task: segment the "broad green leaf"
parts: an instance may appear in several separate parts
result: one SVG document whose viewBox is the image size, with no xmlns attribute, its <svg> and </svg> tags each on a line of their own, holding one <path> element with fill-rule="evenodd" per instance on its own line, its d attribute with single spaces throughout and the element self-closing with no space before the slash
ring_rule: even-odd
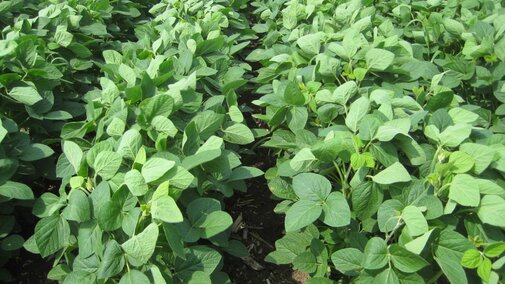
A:
<svg viewBox="0 0 505 284">
<path fill-rule="evenodd" d="M 403 272 L 408 273 L 412 273 L 417 271 L 430 264 L 420 256 L 415 254 L 400 246 L 395 244 L 394 244 L 389 247 L 389 252 L 391 255 L 391 259 L 395 268 Z"/>
<path fill-rule="evenodd" d="M 229 228 L 233 223 L 231 216 L 227 213 L 223 211 L 214 211 L 206 216 L 202 222 L 197 224 L 203 231 L 202 237 L 207 238 L 207 239 L 217 235 L 218 234 L 223 232 Z"/>
<path fill-rule="evenodd" d="M 488 257 L 497 257 L 501 255 L 505 250 L 505 242 L 496 242 L 498 243 L 493 243 L 486 246 L 485 245 L 484 254 Z"/>
<path fill-rule="evenodd" d="M 303 173 L 298 175 L 293 178 L 293 188 L 298 197 L 303 200 L 319 201 L 320 202 L 326 200 L 331 191 L 332 186 L 329 180 L 323 176 L 317 174 L 309 173 Z"/>
<path fill-rule="evenodd" d="M 382 239 L 378 237 L 375 237 L 370 239 L 367 243 L 365 247 L 364 253 L 363 266 L 366 269 L 378 269 L 383 268 L 387 264 L 388 260 L 388 253 L 387 246 L 386 242 Z"/>
<path fill-rule="evenodd" d="M 42 257 L 46 257 L 50 255 L 55 253 L 69 243 L 70 235 L 70 228 L 69 223 L 61 216 L 57 214 L 41 219 L 37 224 L 35 228 L 35 240 L 38 248 Z"/>
<path fill-rule="evenodd" d="M 120 154 L 110 151 L 105 151 L 99 153 L 96 157 L 93 167 L 94 167 L 96 174 L 107 180 L 112 178 L 116 174 L 120 167 L 122 162 L 122 158 Z"/>
<path fill-rule="evenodd" d="M 114 240 L 110 240 L 106 245 L 103 257 L 97 272 L 97 279 L 104 279 L 112 277 L 118 274 L 124 269 L 125 263 L 124 253 L 120 245 Z"/>
<path fill-rule="evenodd" d="M 335 252 L 331 255 L 331 259 L 333 264 L 337 270 L 346 275 L 352 276 L 356 276 L 362 268 L 363 257 L 363 253 L 359 250 L 354 248 L 345 248 Z"/>
<path fill-rule="evenodd" d="M 284 99 L 288 104 L 296 106 L 303 106 L 305 103 L 305 98 L 297 84 L 291 81 L 286 81 L 286 85 L 284 91 Z"/>
<path fill-rule="evenodd" d="M 428 231 L 428 225 L 426 220 L 420 208 L 415 206 L 409 205 L 403 209 L 402 214 L 402 218 L 405 222 L 407 231 L 409 235 L 413 237 L 421 235 Z"/>
<path fill-rule="evenodd" d="M 453 172 L 458 174 L 467 172 L 473 168 L 475 163 L 475 161 L 471 156 L 464 152 L 460 151 L 454 151 L 449 157 L 449 163 L 451 164 L 451 168 Z"/>
<path fill-rule="evenodd" d="M 464 284 L 468 283 L 468 281 L 464 270 L 458 262 L 449 258 L 445 258 L 435 257 L 435 259 L 438 264 L 445 275 L 451 284 Z"/>
<path fill-rule="evenodd" d="M 480 174 L 489 167 L 490 164 L 495 160 L 496 156 L 496 151 L 492 147 L 480 144 L 474 143 L 465 143 L 460 146 L 460 150 L 472 157 L 475 163 L 473 169 L 476 174 Z"/>
<path fill-rule="evenodd" d="M 311 224 L 319 218 L 322 212 L 322 207 L 318 202 L 305 199 L 296 202 L 286 213 L 285 224 L 285 228 L 287 232 L 295 231 L 305 227 Z"/>
<path fill-rule="evenodd" d="M 332 227 L 341 227 L 349 225 L 351 220 L 351 212 L 347 201 L 343 195 L 339 192 L 332 192 L 325 200 L 322 206 L 323 212 L 322 219 L 324 223 Z"/>
<path fill-rule="evenodd" d="M 314 33 L 316 34 L 311 34 L 305 35 L 299 38 L 298 37 L 297 43 L 300 48 L 305 52 L 311 55 L 315 55 L 319 53 L 320 48 L 321 44 L 321 37 L 319 33 Z"/>
<path fill-rule="evenodd" d="M 475 178 L 469 175 L 465 174 L 457 174 L 453 179 L 450 185 L 449 192 L 449 198 L 464 206 L 478 207 L 480 200 L 480 195 L 478 186 L 475 182 Z"/>
<path fill-rule="evenodd" d="M 75 143 L 71 141 L 64 141 L 63 146 L 63 151 L 67 159 L 70 163 L 74 169 L 76 173 L 79 171 L 80 167 L 83 157 L 83 152 L 79 146 Z"/>
<path fill-rule="evenodd" d="M 138 130 L 134 129 L 130 129 L 123 134 L 119 143 L 117 150 L 117 152 L 125 158 L 132 160 L 135 159 L 138 152 L 142 145 L 142 138 Z"/>
<path fill-rule="evenodd" d="M 39 93 L 34 87 L 30 86 L 26 86 L 24 87 L 15 87 L 8 92 L 8 95 L 17 101 L 28 106 L 32 106 L 43 99 Z"/>
<path fill-rule="evenodd" d="M 132 68 L 125 64 L 120 63 L 118 70 L 119 74 L 127 83 L 128 87 L 132 87 L 135 85 L 136 81 L 136 76 L 135 72 Z"/>
<path fill-rule="evenodd" d="M 482 280 L 486 282 L 488 282 L 491 275 L 492 264 L 490 259 L 486 258 L 484 258 L 484 261 L 479 265 L 477 269 L 477 273 Z"/>
<path fill-rule="evenodd" d="M 317 260 L 315 256 L 310 252 L 304 252 L 298 255 L 297 255 L 293 261 L 293 268 L 300 271 L 307 273 L 312 273 L 316 271 L 317 267 Z"/>
<path fill-rule="evenodd" d="M 54 152 L 51 148 L 46 145 L 38 143 L 34 143 L 26 146 L 22 148 L 22 153 L 19 157 L 20 160 L 25 161 L 34 161 L 46 158 L 54 154 Z"/>
<path fill-rule="evenodd" d="M 33 200 L 34 196 L 32 190 L 26 185 L 21 183 L 10 181 L 8 181 L 3 184 L 0 185 L 0 196 L 3 196 L 9 198 L 23 200 Z"/>
<path fill-rule="evenodd" d="M 346 105 L 349 99 L 353 97 L 358 91 L 359 90 L 357 85 L 355 81 L 347 81 L 335 89 L 332 94 L 332 100 L 329 102 L 334 102 L 339 104 L 342 105 Z"/>
<path fill-rule="evenodd" d="M 131 193 L 135 196 L 141 196 L 147 193 L 149 189 L 142 175 L 138 170 L 134 169 L 132 169 L 126 173 L 124 178 L 124 182 L 128 187 Z"/>
<path fill-rule="evenodd" d="M 440 141 L 443 146 L 452 147 L 457 147 L 465 140 L 470 136 L 472 128 L 471 125 L 465 124 L 459 124 L 453 125 L 448 127 L 440 133 L 439 138 Z"/>
<path fill-rule="evenodd" d="M 398 284 L 400 283 L 397 275 L 393 269 L 391 268 L 387 268 L 381 272 L 375 277 L 374 282 L 375 283 L 394 284 Z"/>
<path fill-rule="evenodd" d="M 151 223 L 139 234 L 134 236 L 121 245 L 130 263 L 135 266 L 139 266 L 147 263 L 151 257 L 154 252 L 159 232 L 158 225 Z"/>
<path fill-rule="evenodd" d="M 150 281 L 148 277 L 143 273 L 137 270 L 130 270 L 120 278 L 119 284 L 129 284 L 146 283 L 150 283 Z"/>
<path fill-rule="evenodd" d="M 480 204 L 478 208 L 477 214 L 479 218 L 483 223 L 488 224 L 499 227 L 505 227 L 505 220 L 501 217 L 505 212 L 505 200 L 501 196 L 491 195 L 486 195 L 481 198 Z"/>
<path fill-rule="evenodd" d="M 81 190 L 77 189 L 73 189 L 70 193 L 68 197 L 68 206 L 64 209 L 63 214 L 65 219 L 79 222 L 83 222 L 89 220 L 91 216 L 91 205 L 87 195 Z"/>
<path fill-rule="evenodd" d="M 470 249 L 465 252 L 461 260 L 461 264 L 463 267 L 470 268 L 476 268 L 482 263 L 484 259 L 483 256 L 480 251 L 479 251 L 475 249 Z"/>
<path fill-rule="evenodd" d="M 365 56 L 366 62 L 368 69 L 382 71 L 386 69 L 392 64 L 395 57 L 395 56 L 392 52 L 382 49 L 372 48 L 367 52 Z"/>
<path fill-rule="evenodd" d="M 407 136 L 410 129 L 411 123 L 410 119 L 395 119 L 385 123 L 378 128 L 374 138 L 378 139 L 380 141 L 385 141 L 383 142 L 391 141 L 396 135 L 401 134 Z"/>
<path fill-rule="evenodd" d="M 157 196 L 153 198 L 152 202 L 151 213 L 153 218 L 169 223 L 177 223 L 183 221 L 183 217 L 181 212 L 173 198 L 167 195 L 160 195 L 162 196 Z"/>
<path fill-rule="evenodd" d="M 310 148 L 304 148 L 297 152 L 296 154 L 289 163 L 290 167 L 294 170 L 297 171 L 301 171 L 305 170 L 311 166 L 316 160 L 316 158 L 313 154 Z"/>
<path fill-rule="evenodd" d="M 410 175 L 402 164 L 398 162 L 396 162 L 380 172 L 371 178 L 376 183 L 385 185 L 397 183 L 402 182 L 407 182 L 412 180 Z"/>
<path fill-rule="evenodd" d="M 360 98 L 353 102 L 350 107 L 347 115 L 345 119 L 345 123 L 348 127 L 348 128 L 354 132 L 356 132 L 358 128 L 358 126 L 361 120 L 368 112 L 370 107 L 370 103 L 368 99 L 365 97 L 360 97 Z"/>
<path fill-rule="evenodd" d="M 167 173 L 171 169 L 175 166 L 175 162 L 166 159 L 155 157 L 151 157 L 142 167 L 141 173 L 144 178 L 146 183 L 149 183 L 157 180 Z"/>
<path fill-rule="evenodd" d="M 223 139 L 228 142 L 241 145 L 245 145 L 253 142 L 254 140 L 254 136 L 252 132 L 246 125 L 238 123 L 224 129 L 224 134 Z"/>
</svg>

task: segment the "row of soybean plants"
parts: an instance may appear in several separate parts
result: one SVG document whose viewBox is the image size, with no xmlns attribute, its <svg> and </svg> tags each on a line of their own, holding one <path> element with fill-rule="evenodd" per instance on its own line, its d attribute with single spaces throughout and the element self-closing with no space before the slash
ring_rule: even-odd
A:
<svg viewBox="0 0 505 284">
<path fill-rule="evenodd" d="M 65 283 L 229 283 L 228 275 L 221 272 L 223 252 L 238 256 L 247 255 L 247 248 L 238 241 L 229 239 L 233 219 L 223 210 L 222 199 L 247 188 L 243 180 L 263 174 L 260 170 L 241 165 L 238 146 L 253 142 L 255 133 L 245 125 L 235 90 L 247 82 L 242 76 L 252 68 L 233 57 L 255 37 L 240 9 L 246 6 L 240 1 L 181 1 L 169 0 L 153 3 L 146 1 L 19 1 L 1 2 L 2 38 L 0 42 L 1 96 L 0 200 L 2 204 L 0 234 L 2 265 L 22 247 L 54 262 L 47 278 Z M 23 229 L 15 224 L 14 214 L 19 206 L 33 206 L 33 214 L 39 219 L 32 236 L 25 241 L 18 232 Z M 58 186 L 41 194 L 35 201 L 29 183 L 53 180 Z M 4 268 L 1 281 L 8 281 L 10 276 Z"/>
<path fill-rule="evenodd" d="M 276 249 L 265 260 L 278 264 L 289 264 L 313 277 L 308 283 L 381 283 L 502 283 L 504 276 L 505 152 L 505 8 L 501 1 L 415 1 L 257 0 L 251 3 L 257 23 L 251 27 L 259 36 L 259 48 L 248 55 L 246 60 L 259 63 L 261 67 L 253 80 L 261 97 L 253 102 L 265 110 L 255 116 L 267 123 L 272 132 L 271 137 L 263 146 L 271 148 L 277 157 L 275 166 L 265 173 L 269 188 L 280 201 L 274 211 L 285 216 L 285 236 L 276 242 Z"/>
</svg>

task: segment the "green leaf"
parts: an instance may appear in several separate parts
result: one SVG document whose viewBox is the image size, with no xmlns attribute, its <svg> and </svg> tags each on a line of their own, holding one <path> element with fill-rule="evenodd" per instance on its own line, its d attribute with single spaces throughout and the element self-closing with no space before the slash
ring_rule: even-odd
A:
<svg viewBox="0 0 505 284">
<path fill-rule="evenodd" d="M 469 175 L 465 174 L 457 174 L 453 179 L 450 185 L 449 192 L 449 198 L 462 205 L 465 206 L 478 207 L 480 200 L 480 195 L 478 186 L 475 182 L 475 178 Z"/>
<path fill-rule="evenodd" d="M 245 145 L 253 142 L 254 140 L 254 136 L 252 132 L 246 125 L 242 124 L 238 123 L 240 124 L 235 124 L 223 130 L 224 134 L 223 139 L 228 142 L 241 145 Z"/>
<path fill-rule="evenodd" d="M 474 159 L 475 165 L 473 169 L 476 174 L 480 174 L 486 170 L 489 166 L 495 159 L 496 155 L 496 151 L 489 146 L 473 143 L 465 143 L 460 146 L 460 150 L 469 155 Z"/>
<path fill-rule="evenodd" d="M 332 186 L 329 180 L 323 176 L 317 174 L 309 173 L 303 173 L 298 175 L 293 178 L 293 188 L 298 197 L 303 200 L 319 201 L 323 201 L 327 198 L 331 191 Z"/>
<path fill-rule="evenodd" d="M 387 185 L 402 182 L 407 182 L 412 180 L 410 175 L 402 164 L 398 162 L 396 162 L 380 172 L 371 178 L 375 183 Z"/>
<path fill-rule="evenodd" d="M 130 270 L 120 278 L 119 284 L 129 284 L 146 283 L 150 283 L 150 281 L 148 277 L 143 273 L 137 270 Z"/>
<path fill-rule="evenodd" d="M 133 160 L 142 146 L 142 137 L 137 129 L 130 129 L 123 134 L 120 141 L 117 149 L 117 153 L 128 159 Z"/>
<path fill-rule="evenodd" d="M 132 87 L 135 86 L 136 80 L 136 76 L 135 72 L 132 68 L 125 64 L 120 63 L 118 70 L 119 75 L 127 82 L 128 87 Z"/>
<path fill-rule="evenodd" d="M 31 86 L 27 86 L 23 87 L 16 87 L 12 88 L 10 92 L 8 92 L 8 95 L 17 101 L 28 106 L 32 106 L 43 99 L 35 88 Z"/>
<path fill-rule="evenodd" d="M 404 206 L 400 201 L 394 199 L 390 199 L 381 204 L 378 210 L 377 215 L 377 219 L 380 231 L 383 232 L 389 232 L 393 230 L 397 225 L 400 219 L 401 213 L 399 213 L 403 210 Z"/>
<path fill-rule="evenodd" d="M 104 202 L 106 203 L 98 209 L 97 220 L 100 227 L 102 229 L 105 231 L 113 231 L 121 227 L 123 218 L 122 209 L 122 204 L 113 198 L 112 200 Z"/>
<path fill-rule="evenodd" d="M 498 243 L 493 243 L 486 246 L 485 245 L 484 254 L 488 257 L 497 257 L 501 255 L 505 250 L 505 242 L 496 242 Z"/>
<path fill-rule="evenodd" d="M 382 49 L 373 48 L 368 51 L 365 55 L 366 62 L 368 69 L 382 71 L 386 69 L 393 63 L 395 56 L 392 52 Z"/>
<path fill-rule="evenodd" d="M 63 212 L 63 216 L 68 220 L 79 222 L 83 222 L 90 219 L 91 215 L 91 211 L 90 202 L 87 195 L 81 190 L 77 189 L 73 189 L 70 193 L 68 197 L 68 205 Z"/>
<path fill-rule="evenodd" d="M 301 37 L 297 39 L 297 43 L 300 48 L 305 52 L 311 55 L 315 55 L 319 53 L 320 48 L 321 44 L 321 36 L 318 32 L 314 34 L 309 34 Z"/>
<path fill-rule="evenodd" d="M 444 108 L 449 106 L 453 100 L 454 96 L 453 92 L 451 91 L 445 91 L 438 93 L 431 97 L 428 101 L 425 108 L 431 112 L 435 112 L 436 110 Z"/>
<path fill-rule="evenodd" d="M 317 267 L 317 261 L 315 256 L 310 252 L 304 252 L 298 255 L 297 255 L 293 261 L 293 268 L 300 271 L 308 273 L 312 273 L 316 271 Z"/>
<path fill-rule="evenodd" d="M 83 157 L 83 152 L 79 146 L 75 143 L 71 141 L 64 141 L 63 144 L 63 151 L 67 159 L 70 163 L 74 169 L 76 173 L 79 172 L 80 167 Z"/>
<path fill-rule="evenodd" d="M 332 262 L 337 270 L 346 275 L 351 276 L 355 276 L 359 274 L 359 272 L 362 268 L 363 257 L 363 253 L 359 250 L 354 248 L 346 248 L 339 250 L 332 254 L 331 257 Z"/>
<path fill-rule="evenodd" d="M 464 152 L 460 151 L 454 151 L 449 157 L 449 162 L 451 165 L 452 172 L 457 173 L 463 173 L 467 172 L 473 168 L 475 163 L 475 161 L 471 156 Z M 462 146 L 465 145 L 464 143 Z M 462 148 L 461 146 L 460 149 Z"/>
<path fill-rule="evenodd" d="M 5 251 L 14 251 L 19 249 L 22 248 L 25 241 L 24 240 L 21 236 L 16 234 L 12 234 L 0 240 L 0 248 Z"/>
<path fill-rule="evenodd" d="M 107 180 L 112 178 L 116 174 L 120 167 L 122 162 L 122 158 L 120 154 L 110 151 L 105 151 L 99 153 L 96 157 L 93 167 L 95 170 L 96 174 Z"/>
<path fill-rule="evenodd" d="M 4 196 L 8 198 L 10 198 L 22 200 L 33 200 L 34 196 L 32 190 L 26 185 L 21 183 L 10 181 L 8 181 L 1 185 L 0 186 L 0 196 Z"/>
<path fill-rule="evenodd" d="M 301 171 L 306 170 L 317 160 L 310 149 L 311 148 L 304 148 L 297 152 L 296 154 L 289 163 L 290 167 L 294 170 L 297 171 Z"/>
<path fill-rule="evenodd" d="M 370 107 L 370 103 L 368 99 L 365 97 L 360 97 L 360 98 L 353 102 L 350 107 L 347 115 L 345 119 L 345 123 L 349 129 L 350 129 L 354 132 L 356 132 L 358 128 L 358 126 L 361 120 L 368 112 Z"/>
<path fill-rule="evenodd" d="M 134 236 L 121 245 L 130 263 L 135 266 L 139 266 L 147 263 L 151 257 L 154 252 L 159 232 L 158 225 L 151 223 L 139 234 Z"/>
<path fill-rule="evenodd" d="M 177 133 L 178 131 L 176 127 L 171 120 L 163 116 L 157 116 L 155 117 L 154 117 L 151 123 L 154 129 L 159 132 L 167 134 L 170 137 L 174 137 Z"/>
<path fill-rule="evenodd" d="M 458 124 L 456 125 L 452 125 L 447 127 L 444 131 L 440 133 L 439 138 L 440 141 L 443 146 L 452 147 L 457 147 L 465 140 L 470 136 L 472 128 L 471 125 L 465 124 Z"/>
<path fill-rule="evenodd" d="M 411 123 L 410 119 L 393 119 L 395 120 L 388 121 L 379 127 L 376 134 L 374 138 L 379 139 L 377 140 L 387 142 L 392 140 L 397 135 L 402 134 L 407 136 L 410 129 Z"/>
<path fill-rule="evenodd" d="M 343 195 L 339 192 L 332 192 L 325 200 L 322 206 L 323 212 L 322 219 L 324 223 L 330 226 L 335 227 L 341 227 L 349 225 L 351 220 L 351 212 L 347 201 Z"/>
<path fill-rule="evenodd" d="M 51 148 L 46 145 L 38 143 L 34 143 L 22 148 L 22 153 L 19 157 L 20 160 L 25 161 L 34 161 L 46 158 L 54 154 L 54 152 Z"/>
<path fill-rule="evenodd" d="M 64 247 L 69 242 L 70 236 L 70 227 L 68 222 L 61 216 L 57 214 L 42 219 L 38 222 L 35 228 L 35 240 L 38 248 L 42 257 L 46 257 L 56 252 Z"/>
<path fill-rule="evenodd" d="M 486 282 L 489 282 L 489 279 L 491 274 L 492 264 L 490 259 L 486 258 L 484 258 L 483 262 L 479 265 L 477 269 L 477 273 L 482 280 Z"/>
<path fill-rule="evenodd" d="M 305 227 L 311 224 L 319 218 L 322 212 L 322 208 L 319 202 L 303 199 L 298 201 L 292 206 L 288 210 L 286 213 L 285 224 L 285 228 L 287 232 L 291 232 Z"/>
<path fill-rule="evenodd" d="M 123 251 L 120 245 L 114 240 L 110 240 L 106 245 L 102 260 L 98 268 L 97 275 L 97 279 L 103 279 L 110 278 L 120 273 L 123 269 L 125 265 L 125 260 Z"/>
<path fill-rule="evenodd" d="M 475 249 L 470 249 L 465 252 L 461 260 L 461 264 L 463 267 L 470 268 L 476 268 L 482 263 L 484 259 L 480 251 L 479 251 Z"/>
<path fill-rule="evenodd" d="M 420 208 L 415 206 L 409 205 L 403 209 L 402 214 L 402 218 L 405 222 L 407 231 L 409 235 L 413 237 L 421 235 L 428 231 L 428 225 L 426 220 Z"/>
<path fill-rule="evenodd" d="M 366 269 L 378 269 L 383 268 L 387 264 L 388 260 L 388 253 L 387 246 L 386 242 L 382 239 L 378 237 L 374 237 L 367 241 L 364 251 L 363 267 Z"/>
<path fill-rule="evenodd" d="M 178 223 L 183 221 L 183 217 L 181 212 L 173 198 L 167 195 L 161 195 L 153 197 L 151 211 L 153 218 L 169 223 Z"/>
<path fill-rule="evenodd" d="M 396 244 L 394 244 L 389 247 L 389 252 L 391 255 L 391 259 L 395 268 L 403 272 L 408 273 L 412 273 L 417 271 L 423 268 L 429 264 L 428 262 L 421 257 Z"/>
<path fill-rule="evenodd" d="M 375 283 L 394 284 L 398 284 L 400 283 L 398 277 L 393 269 L 389 268 L 387 268 L 381 272 L 375 277 L 374 282 Z"/>
<path fill-rule="evenodd" d="M 131 170 L 126 173 L 124 178 L 124 182 L 128 187 L 131 193 L 135 196 L 141 196 L 147 193 L 149 189 L 142 175 L 138 170 L 134 169 L 132 170 Z"/>
<path fill-rule="evenodd" d="M 435 259 L 438 264 L 445 275 L 451 284 L 467 284 L 468 282 L 466 275 L 464 270 L 458 262 L 451 259 L 435 257 Z"/>
<path fill-rule="evenodd" d="M 501 217 L 505 215 L 505 200 L 501 196 L 491 195 L 486 195 L 481 198 L 480 204 L 478 208 L 477 214 L 483 223 L 488 224 L 499 227 L 505 227 L 505 219 Z"/>
<path fill-rule="evenodd" d="M 208 214 L 200 223 L 194 224 L 203 229 L 202 237 L 207 238 L 207 239 L 217 235 L 217 234 L 221 233 L 230 228 L 233 223 L 231 216 L 227 213 L 223 211 L 215 211 Z"/>
<path fill-rule="evenodd" d="M 171 169 L 175 166 L 175 162 L 162 158 L 152 157 L 144 164 L 141 170 L 142 176 L 144 177 L 146 184 L 157 180 L 167 173 Z"/>
<path fill-rule="evenodd" d="M 297 84 L 291 81 L 286 81 L 286 85 L 284 91 L 284 95 L 283 95 L 286 102 L 287 103 L 291 105 L 298 106 L 303 106 L 305 103 L 305 98 Z"/>
</svg>

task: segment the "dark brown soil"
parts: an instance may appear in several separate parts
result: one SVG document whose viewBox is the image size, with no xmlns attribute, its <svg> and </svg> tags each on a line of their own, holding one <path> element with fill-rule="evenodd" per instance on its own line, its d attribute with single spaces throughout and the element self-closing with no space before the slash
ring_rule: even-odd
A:
<svg viewBox="0 0 505 284">
<path fill-rule="evenodd" d="M 241 221 L 237 231 L 231 237 L 239 240 L 244 243 L 249 250 L 250 254 L 250 258 L 237 258 L 226 254 L 224 269 L 230 276 L 233 283 L 270 283 L 272 284 L 277 283 L 282 284 L 301 283 L 294 280 L 292 276 L 293 272 L 288 266 L 280 266 L 265 262 L 264 259 L 267 254 L 274 250 L 275 240 L 282 238 L 283 224 L 283 217 L 274 213 L 272 209 L 276 206 L 276 201 L 270 199 L 270 193 L 263 178 L 259 178 L 250 183 L 247 193 L 236 194 L 233 198 L 226 200 L 226 206 L 227 210 L 235 220 L 239 219 Z"/>
</svg>

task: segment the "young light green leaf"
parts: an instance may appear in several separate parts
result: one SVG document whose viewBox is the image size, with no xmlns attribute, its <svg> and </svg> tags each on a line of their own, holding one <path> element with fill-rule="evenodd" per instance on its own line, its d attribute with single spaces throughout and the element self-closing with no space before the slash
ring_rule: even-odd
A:
<svg viewBox="0 0 505 284">
<path fill-rule="evenodd" d="M 345 123 L 348 127 L 350 129 L 354 132 L 356 132 L 358 128 L 359 123 L 364 116 L 368 113 L 370 107 L 370 103 L 368 99 L 365 97 L 360 97 L 360 98 L 353 102 L 350 107 L 347 115 L 345 119 Z"/>
</svg>

